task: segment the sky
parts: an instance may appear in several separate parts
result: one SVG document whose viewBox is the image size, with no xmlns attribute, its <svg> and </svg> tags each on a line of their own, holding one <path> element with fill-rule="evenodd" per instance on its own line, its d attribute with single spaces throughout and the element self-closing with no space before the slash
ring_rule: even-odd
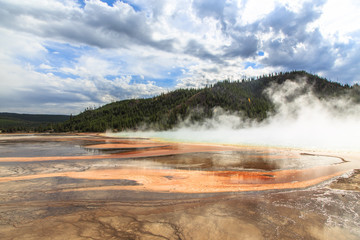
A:
<svg viewBox="0 0 360 240">
<path fill-rule="evenodd" d="M 197 88 L 226 79 L 235 80 L 276 72 L 294 70 L 304 70 L 344 84 L 360 83 L 360 23 L 359 19 L 360 1 L 356 0 L 237 0 L 115 0 L 25 0 L 21 1 L 0 0 L 0 112 L 34 113 L 41 114 L 77 114 L 89 107 L 98 107 L 111 102 L 132 98 L 147 98 L 179 88 Z"/>
</svg>

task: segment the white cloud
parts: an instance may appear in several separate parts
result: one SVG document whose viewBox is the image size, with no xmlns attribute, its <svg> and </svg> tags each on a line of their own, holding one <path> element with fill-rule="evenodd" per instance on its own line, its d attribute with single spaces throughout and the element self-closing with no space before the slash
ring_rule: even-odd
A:
<svg viewBox="0 0 360 240">
<path fill-rule="evenodd" d="M 69 94 L 67 99 L 55 97 L 52 101 L 40 100 L 45 104 L 53 104 L 55 100 L 70 101 L 72 93 L 76 98 L 73 105 L 79 107 L 82 103 L 98 105 L 110 100 L 154 95 L 166 89 L 172 89 L 178 87 L 198 87 L 224 79 L 236 79 L 269 73 L 275 71 L 302 69 L 321 74 L 334 80 L 338 79 L 349 83 L 360 80 L 357 73 L 360 66 L 359 45 L 360 24 L 357 20 L 360 4 L 354 0 L 335 1 L 277 0 L 248 1 L 242 0 L 211 1 L 197 0 L 166 1 L 162 0 L 138 0 L 130 1 L 135 7 L 118 0 L 112 7 L 98 0 L 85 1 L 85 7 L 81 8 L 75 0 L 46 0 L 20 1 L 0 0 L 0 84 L 4 90 L 0 90 L 3 101 L 10 101 L 10 94 L 19 95 L 25 89 L 34 91 L 42 89 L 53 89 L 52 94 Z M 172 83 L 167 84 L 156 80 L 164 80 L 173 77 Z M 179 74 L 172 75 L 175 68 L 179 68 Z M 70 104 L 58 103 L 70 108 Z M 247 63 L 252 63 L 256 65 L 248 67 Z M 126 82 L 130 76 L 133 81 Z M 259 56 L 259 52 L 264 52 L 263 56 Z"/>
<path fill-rule="evenodd" d="M 0 85 L 0 111 L 7 111 L 31 113 L 55 113 L 76 114 L 90 106 L 97 106 L 105 104 L 112 101 L 126 98 L 145 97 L 156 95 L 165 91 L 163 88 L 156 86 L 151 82 L 134 84 L 130 83 L 131 76 L 125 77 L 129 80 L 122 81 L 118 78 L 112 81 L 104 78 L 107 75 L 113 75 L 122 74 L 121 69 L 115 65 L 117 63 L 106 58 L 114 56 L 107 50 L 103 52 L 94 50 L 87 52 L 69 63 L 67 67 L 63 67 L 60 65 L 52 65 L 47 59 L 48 50 L 43 46 L 41 39 L 32 37 L 27 34 L 15 34 L 8 30 L 1 29 L 2 38 L 0 38 L 1 47 L 5 50 L 0 52 L 0 74 L 1 78 Z M 75 78 L 54 75 L 58 73 L 71 74 L 77 76 Z M 44 72 L 38 72 L 37 70 L 46 71 Z"/>
<path fill-rule="evenodd" d="M 238 2 L 238 6 L 240 9 L 239 15 L 242 19 L 240 21 L 242 25 L 250 24 L 264 17 L 272 11 L 275 7 L 275 1 L 269 0 L 261 0 L 259 1 L 240 1 Z"/>
<path fill-rule="evenodd" d="M 115 75 L 119 74 L 119 70 L 113 63 L 97 57 L 93 56 L 85 55 L 83 55 L 79 57 L 81 58 L 76 59 L 76 61 L 73 65 L 72 67 L 64 67 L 60 69 L 65 73 L 69 73 L 83 78 L 90 77 L 99 77 L 109 75 Z"/>
<path fill-rule="evenodd" d="M 41 69 L 48 70 L 50 70 L 54 68 L 46 64 L 42 63 L 39 65 L 40 70 Z"/>
<path fill-rule="evenodd" d="M 360 9 L 360 2 L 355 0 L 343 0 L 340 2 L 336 0 L 328 0 L 322 9 L 322 14 L 318 21 L 316 21 L 313 25 L 319 28 L 322 34 L 327 38 L 335 42 L 341 41 L 345 43 L 352 39 L 351 34 L 360 30 L 360 25 L 358 20 Z M 357 39 L 358 42 L 360 39 Z"/>
</svg>

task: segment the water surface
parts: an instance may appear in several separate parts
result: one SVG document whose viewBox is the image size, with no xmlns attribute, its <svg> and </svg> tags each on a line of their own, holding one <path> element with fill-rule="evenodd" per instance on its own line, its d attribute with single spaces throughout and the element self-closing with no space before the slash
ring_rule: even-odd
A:
<svg viewBox="0 0 360 240">
<path fill-rule="evenodd" d="M 360 239 L 360 217 L 359 191 L 342 189 L 356 189 L 358 185 L 356 172 L 352 175 L 353 169 L 358 168 L 357 155 L 350 157 L 332 153 L 305 152 L 300 150 L 258 147 L 153 142 L 149 139 L 113 138 L 90 134 L 64 135 L 34 135 L 30 136 L 0 135 L 0 233 L 3 239 L 147 239 L 336 239 Z"/>
</svg>

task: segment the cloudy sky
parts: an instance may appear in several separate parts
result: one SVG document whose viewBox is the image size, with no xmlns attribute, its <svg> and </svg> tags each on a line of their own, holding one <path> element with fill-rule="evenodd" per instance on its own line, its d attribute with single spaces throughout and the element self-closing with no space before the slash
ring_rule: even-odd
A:
<svg viewBox="0 0 360 240">
<path fill-rule="evenodd" d="M 360 23 L 359 19 L 360 1 L 356 0 L 224 0 L 110 0 L 106 1 L 94 0 L 0 0 L 0 112 L 36 113 L 53 114 L 76 114 L 90 106 L 96 107 L 118 100 L 141 97 L 149 97 L 178 88 L 199 87 L 224 79 L 236 79 L 287 70 L 304 70 L 321 75 L 333 81 L 351 84 L 360 82 Z"/>
</svg>

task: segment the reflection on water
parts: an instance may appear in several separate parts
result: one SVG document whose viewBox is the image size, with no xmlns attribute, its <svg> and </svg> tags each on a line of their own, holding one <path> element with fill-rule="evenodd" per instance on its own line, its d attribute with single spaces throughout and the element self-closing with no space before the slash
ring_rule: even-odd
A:
<svg viewBox="0 0 360 240">
<path fill-rule="evenodd" d="M 82 146 L 76 143 L 70 142 L 55 142 L 49 141 L 51 142 L 38 141 L 35 140 L 31 141 L 9 141 L 5 143 L 4 142 L 0 144 L 0 157 L 29 157 L 52 156 L 75 156 L 88 155 L 101 154 L 101 152 L 96 150 L 83 148 Z"/>
<path fill-rule="evenodd" d="M 271 171 L 283 169 L 291 169 L 308 168 L 316 166 L 321 166 L 330 165 L 343 162 L 340 159 L 335 157 L 302 155 L 294 156 L 288 156 L 284 158 L 285 156 L 274 153 L 254 151 L 231 151 L 212 153 L 197 153 L 185 154 L 147 158 L 145 159 L 147 166 L 151 165 L 151 161 L 155 167 L 159 167 L 180 169 L 213 171 L 220 170 L 238 171 L 247 170 L 258 170 Z M 133 164 L 141 164 L 139 161 L 143 162 L 144 160 L 135 160 Z"/>
<path fill-rule="evenodd" d="M 127 152 L 135 149 L 120 149 L 112 148 L 102 149 L 90 148 L 86 146 L 94 144 L 94 140 L 90 141 L 82 138 L 72 140 L 64 141 L 64 139 L 52 139 L 48 140 L 43 138 L 37 138 L 34 136 L 27 138 L 16 139 L 7 137 L 6 140 L 0 136 L 0 155 L 2 157 L 31 157 L 54 156 L 77 156 L 90 155 L 111 154 L 118 153 Z M 97 138 L 96 142 L 99 144 L 105 144 L 108 142 Z M 127 143 L 130 141 L 123 140 Z M 111 141 L 108 143 L 112 143 Z"/>
<path fill-rule="evenodd" d="M 304 169 L 319 166 L 328 166 L 344 162 L 341 158 L 327 156 L 307 154 L 293 154 L 285 153 L 271 149 L 251 149 L 247 148 L 234 150 L 228 150 L 219 148 L 219 151 L 211 152 L 197 152 L 196 148 L 188 152 L 172 153 L 187 147 L 180 145 L 155 144 L 143 139 L 111 139 L 101 138 L 95 139 L 96 145 L 94 145 L 94 139 L 87 139 L 83 137 L 64 140 L 62 136 L 49 140 L 42 136 L 39 137 L 33 136 L 29 139 L 21 137 L 20 139 L 7 137 L 2 139 L 0 145 L 0 154 L 1 158 L 12 157 L 71 156 L 97 155 L 106 154 L 106 156 L 112 155 L 111 159 L 104 159 L 98 158 L 94 159 L 88 158 L 85 160 L 77 159 L 68 163 L 59 160 L 52 162 L 44 163 L 36 163 L 36 158 L 30 163 L 22 162 L 24 163 L 16 162 L 16 166 L 24 165 L 21 172 L 17 169 L 16 173 L 34 171 L 34 173 L 44 171 L 48 173 L 50 169 L 83 171 L 85 169 L 92 169 L 115 168 L 123 167 L 157 169 L 174 169 L 189 170 L 212 171 L 274 171 L 288 169 Z M 14 169 L 14 163 L 1 163 L 0 169 L 11 165 Z M 168 153 L 157 156 L 158 151 L 164 151 Z M 141 154 L 141 157 L 135 157 L 137 152 Z M 3 171 L 1 175 L 6 176 L 7 171 Z"/>
</svg>

